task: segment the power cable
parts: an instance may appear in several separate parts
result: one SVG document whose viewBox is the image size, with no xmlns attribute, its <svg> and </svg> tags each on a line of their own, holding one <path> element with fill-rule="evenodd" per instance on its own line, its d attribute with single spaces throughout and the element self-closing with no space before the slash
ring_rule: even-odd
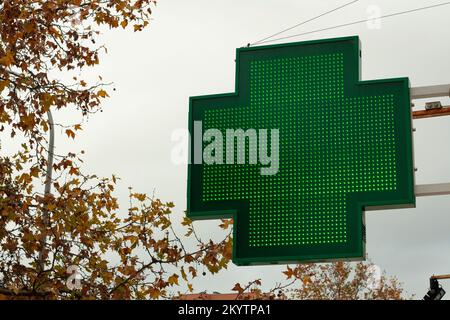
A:
<svg viewBox="0 0 450 320">
<path fill-rule="evenodd" d="M 317 29 L 312 31 L 296 34 L 284 37 L 277 38 L 269 40 L 259 41 L 258 44 L 267 43 L 282 40 L 288 39 L 301 36 L 320 32 L 339 28 L 358 24 L 374 20 L 372 19 L 363 19 L 365 20 L 360 20 L 352 22 L 334 26 L 321 29 Z M 381 16 L 376 19 L 382 19 L 402 15 L 415 12 L 434 8 L 449 5 L 450 2 L 447 2 L 434 5 L 404 11 Z"/>
<path fill-rule="evenodd" d="M 288 31 L 303 25 L 307 23 L 315 20 L 326 15 L 348 6 L 359 1 L 360 0 L 355 0 L 338 7 L 323 13 L 319 15 L 309 19 L 301 22 L 295 25 L 280 31 L 276 33 L 250 44 L 248 45 L 250 46 L 265 42 L 269 39 Z"/>
</svg>

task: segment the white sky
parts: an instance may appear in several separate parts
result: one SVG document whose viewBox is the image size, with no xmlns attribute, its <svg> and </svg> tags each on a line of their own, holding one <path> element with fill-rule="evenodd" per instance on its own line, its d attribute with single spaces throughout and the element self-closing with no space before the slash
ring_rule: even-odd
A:
<svg viewBox="0 0 450 320">
<path fill-rule="evenodd" d="M 94 74 L 101 74 L 106 81 L 113 81 L 116 89 L 104 103 L 104 112 L 92 116 L 75 142 L 69 141 L 62 132 L 56 138 L 58 151 L 84 149 L 86 168 L 91 173 L 108 176 L 114 173 L 122 178 L 118 194 L 124 209 L 127 205 L 128 185 L 140 192 L 154 193 L 161 199 L 175 202 L 177 216 L 181 218 L 186 207 L 186 166 L 173 164 L 169 155 L 174 144 L 170 138 L 174 130 L 187 127 L 188 105 L 189 96 L 234 92 L 235 49 L 343 4 L 349 1 L 277 0 L 224 0 L 161 1 L 155 9 L 152 23 L 148 29 L 139 33 L 117 30 L 105 31 L 102 39 L 109 50 Z M 450 45 L 447 40 L 450 28 L 450 6 L 382 20 L 380 29 L 370 29 L 364 24 L 357 25 L 296 38 L 291 41 L 358 35 L 362 43 L 362 80 L 409 76 L 412 86 L 418 86 L 450 83 Z M 366 216 L 367 238 L 367 251 L 370 259 L 391 275 L 396 275 L 407 290 L 421 298 L 427 292 L 429 275 L 450 272 L 450 196 L 417 198 L 417 208 L 368 212 Z M 417 183 L 450 182 L 450 118 L 415 120 L 415 161 L 419 170 L 416 177 Z M 378 5 L 383 15 L 445 1 L 418 1 L 362 0 L 352 6 L 291 31 L 288 35 L 368 18 L 367 9 L 369 5 Z M 286 266 L 237 267 L 231 265 L 229 270 L 212 277 L 202 277 L 194 286 L 196 290 L 228 292 L 236 282 L 244 283 L 261 277 L 266 288 L 283 279 L 281 272 Z M 219 221 L 195 222 L 203 238 L 211 237 L 218 239 L 222 234 L 217 226 Z M 55 114 L 56 121 L 71 116 Z M 450 281 L 441 283 L 450 293 Z M 73 124 L 77 120 L 66 120 Z"/>
</svg>

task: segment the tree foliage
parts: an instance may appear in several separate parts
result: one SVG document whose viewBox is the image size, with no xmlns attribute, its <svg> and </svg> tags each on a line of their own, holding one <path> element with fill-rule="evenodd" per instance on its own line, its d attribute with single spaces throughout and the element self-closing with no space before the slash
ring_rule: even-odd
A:
<svg viewBox="0 0 450 320">
<path fill-rule="evenodd" d="M 395 277 L 388 277 L 384 274 L 377 274 L 374 264 L 366 262 L 351 263 L 347 262 L 334 262 L 336 263 L 316 264 L 300 264 L 293 267 L 288 266 L 284 272 L 287 282 L 284 284 L 278 284 L 270 290 L 265 293 L 261 288 L 261 280 L 253 281 L 244 286 L 238 283 L 231 289 L 237 293 L 237 299 L 289 299 L 312 300 L 397 300 L 406 298 L 401 285 Z"/>
<path fill-rule="evenodd" d="M 52 125 L 63 127 L 68 138 L 75 138 L 81 124 L 71 125 L 49 122 L 49 112 L 69 107 L 85 117 L 100 110 L 100 102 L 109 96 L 101 79 L 92 85 L 70 73 L 78 74 L 87 67 L 98 65 L 103 47 L 96 44 L 101 26 L 128 28 L 139 31 L 148 26 L 155 1 L 147 0 L 8 0 L 0 2 L 0 129 L 3 140 L 6 135 L 24 142 L 21 149 L 16 155 L 2 155 L 0 161 L 0 293 L 3 297 L 135 299 L 168 297 L 171 293 L 170 288 L 178 286 L 192 290 L 192 279 L 197 277 L 200 266 L 213 274 L 226 267 L 231 257 L 232 240 L 228 233 L 221 242 L 203 241 L 196 235 L 190 220 L 186 219 L 182 223 L 186 234 L 179 237 L 172 225 L 171 217 L 173 205 L 130 190 L 129 209 L 121 210 L 114 194 L 117 177 L 103 178 L 82 173 L 80 166 L 82 161 L 79 154 L 54 155 L 52 192 L 44 193 L 42 186 L 47 179 L 48 143 L 48 132 Z M 67 273 L 71 266 L 76 266 L 78 275 L 74 277 Z M 82 284 L 72 290 L 68 289 L 68 280 Z M 187 240 L 191 248 L 184 247 Z"/>
</svg>

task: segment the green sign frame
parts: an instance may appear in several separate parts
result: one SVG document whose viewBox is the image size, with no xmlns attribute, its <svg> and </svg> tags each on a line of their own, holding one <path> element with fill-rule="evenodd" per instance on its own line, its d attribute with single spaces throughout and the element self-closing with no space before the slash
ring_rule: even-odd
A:
<svg viewBox="0 0 450 320">
<path fill-rule="evenodd" d="M 191 97 L 189 111 L 190 152 L 188 168 L 187 215 L 191 220 L 230 218 L 234 219 L 233 240 L 233 262 L 238 265 L 251 265 L 365 259 L 365 210 L 376 209 L 415 207 L 411 101 L 408 78 L 361 81 L 361 54 L 359 37 L 348 37 L 255 47 L 238 48 L 236 52 L 236 76 L 234 93 Z M 254 165 L 195 163 L 194 154 L 195 145 L 194 124 L 201 121 L 204 130 L 222 124 L 246 130 L 252 124 L 258 129 L 280 127 L 280 171 L 273 176 L 255 177 Z M 296 163 L 290 180 L 287 166 Z M 283 117 L 283 102 L 289 107 Z M 341 81 L 340 85 L 332 84 L 335 80 Z M 263 188 L 266 192 L 258 193 L 258 188 Z M 316 194 L 307 199 L 306 194 Z M 309 167 L 302 167 L 306 160 Z M 291 142 L 295 145 L 291 148 L 287 142 Z M 282 215 L 285 209 L 290 215 Z"/>
</svg>

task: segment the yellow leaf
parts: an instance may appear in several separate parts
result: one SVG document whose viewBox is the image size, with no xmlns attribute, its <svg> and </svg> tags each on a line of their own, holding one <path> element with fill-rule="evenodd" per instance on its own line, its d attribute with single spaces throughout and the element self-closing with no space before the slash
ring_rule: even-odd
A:
<svg viewBox="0 0 450 320">
<path fill-rule="evenodd" d="M 176 274 L 174 274 L 168 278 L 168 281 L 170 285 L 178 285 L 178 280 L 179 276 Z"/>
<path fill-rule="evenodd" d="M 187 226 L 192 224 L 192 220 L 185 216 L 183 219 L 182 224 L 183 226 Z"/>
<path fill-rule="evenodd" d="M 109 97 L 109 96 L 106 91 L 102 89 L 103 90 L 99 90 L 97 93 L 97 95 L 103 98 Z"/>
<path fill-rule="evenodd" d="M 5 66 L 9 66 L 14 62 L 14 58 L 13 54 L 9 51 L 8 51 L 5 56 L 1 57 L 0 60 L 0 64 L 4 65 Z"/>
<path fill-rule="evenodd" d="M 182 277 L 186 282 L 187 280 L 187 276 L 185 272 L 183 267 L 181 267 L 181 273 Z"/>
<path fill-rule="evenodd" d="M 145 201 L 146 197 L 146 194 L 135 193 L 134 192 L 133 197 L 139 200 L 140 201 Z"/>
</svg>

